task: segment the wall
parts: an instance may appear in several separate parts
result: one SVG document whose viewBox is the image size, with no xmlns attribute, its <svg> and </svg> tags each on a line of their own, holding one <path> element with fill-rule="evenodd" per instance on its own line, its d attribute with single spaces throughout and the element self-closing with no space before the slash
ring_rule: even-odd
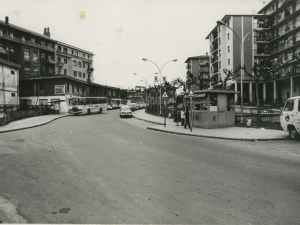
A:
<svg viewBox="0 0 300 225">
<path fill-rule="evenodd" d="M 18 86 L 19 80 L 18 78 L 19 74 L 17 69 L 12 68 L 12 67 L 1 64 L 0 67 L 0 104 L 10 104 L 17 105 L 19 101 L 18 98 Z"/>
</svg>

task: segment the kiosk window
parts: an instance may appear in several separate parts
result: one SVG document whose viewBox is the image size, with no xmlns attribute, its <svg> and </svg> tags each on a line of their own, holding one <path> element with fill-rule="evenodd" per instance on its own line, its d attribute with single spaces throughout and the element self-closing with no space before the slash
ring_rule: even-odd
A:
<svg viewBox="0 0 300 225">
<path fill-rule="evenodd" d="M 227 95 L 227 111 L 234 111 L 234 97 L 232 96 Z"/>
</svg>

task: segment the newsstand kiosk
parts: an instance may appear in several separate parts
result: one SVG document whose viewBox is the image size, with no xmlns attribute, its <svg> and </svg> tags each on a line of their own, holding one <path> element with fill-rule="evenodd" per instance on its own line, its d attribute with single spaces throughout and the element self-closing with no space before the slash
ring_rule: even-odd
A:
<svg viewBox="0 0 300 225">
<path fill-rule="evenodd" d="M 217 90 L 197 90 L 199 91 L 194 91 L 192 95 L 187 93 L 185 95 L 185 106 L 190 108 L 190 122 L 192 127 L 205 128 L 217 128 L 235 126 L 235 110 L 234 95 L 240 93 L 235 91 Z"/>
</svg>

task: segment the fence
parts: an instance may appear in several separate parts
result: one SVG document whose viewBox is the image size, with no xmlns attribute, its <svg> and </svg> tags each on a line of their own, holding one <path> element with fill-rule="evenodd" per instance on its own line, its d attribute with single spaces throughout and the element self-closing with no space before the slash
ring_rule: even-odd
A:
<svg viewBox="0 0 300 225">
<path fill-rule="evenodd" d="M 45 115 L 53 114 L 55 113 L 54 109 L 54 105 L 0 105 L 0 126 L 6 125 L 10 122 L 30 117 Z"/>
<path fill-rule="evenodd" d="M 246 124 L 245 122 L 250 119 L 251 121 L 251 126 L 258 127 L 263 127 L 267 128 L 272 129 L 282 130 L 280 123 L 280 114 L 272 112 L 268 113 L 263 113 L 259 118 L 259 114 L 255 113 L 243 113 L 243 115 L 244 123 L 241 123 L 241 114 L 236 114 L 235 117 L 235 121 L 237 126 L 246 126 Z"/>
</svg>

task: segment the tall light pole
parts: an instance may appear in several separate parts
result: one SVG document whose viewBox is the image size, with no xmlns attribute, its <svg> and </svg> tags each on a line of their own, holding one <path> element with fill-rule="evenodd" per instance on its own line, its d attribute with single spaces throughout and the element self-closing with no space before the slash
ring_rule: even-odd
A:
<svg viewBox="0 0 300 225">
<path fill-rule="evenodd" d="M 244 64 L 244 42 L 247 36 L 251 33 L 255 31 L 259 31 L 263 30 L 262 28 L 254 29 L 249 32 L 243 37 L 242 42 L 239 38 L 235 31 L 230 27 L 222 21 L 217 21 L 217 25 L 223 25 L 227 27 L 231 30 L 232 30 L 235 35 L 237 38 L 240 44 L 241 58 L 241 65 L 243 68 Z M 242 68 L 241 73 L 241 123 L 245 122 L 243 120 L 243 85 L 244 71 Z"/>
<path fill-rule="evenodd" d="M 159 74 L 158 73 L 154 73 L 149 75 L 148 76 L 145 80 L 144 76 L 136 73 L 132 73 L 135 75 L 138 75 L 142 77 L 144 79 L 145 83 L 145 90 L 147 90 L 147 81 L 150 76 L 155 74 Z M 148 103 L 147 98 L 147 91 L 146 93 L 146 108 Z"/>
<path fill-rule="evenodd" d="M 162 98 L 161 93 L 161 72 L 163 68 L 167 63 L 171 62 L 175 62 L 178 60 L 176 59 L 166 62 L 160 69 L 157 65 L 157 64 L 150 60 L 144 58 L 141 60 L 152 62 L 154 64 L 155 64 L 159 71 L 159 77 L 160 75 L 159 81 L 160 79 L 160 116 L 161 114 L 161 96 Z"/>
</svg>

